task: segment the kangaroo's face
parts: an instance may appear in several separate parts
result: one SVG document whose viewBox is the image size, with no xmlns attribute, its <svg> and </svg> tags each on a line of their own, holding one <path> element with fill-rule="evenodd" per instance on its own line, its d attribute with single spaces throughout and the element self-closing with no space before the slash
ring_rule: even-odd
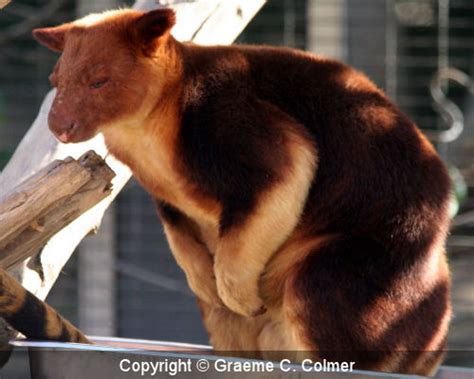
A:
<svg viewBox="0 0 474 379">
<path fill-rule="evenodd" d="M 38 41 L 51 49 L 62 53 L 50 78 L 51 84 L 58 89 L 48 119 L 49 127 L 59 140 L 66 143 L 84 141 L 91 138 L 104 128 L 116 125 L 128 125 L 136 123 L 150 111 L 158 99 L 165 78 L 161 77 L 156 62 L 158 58 L 154 54 L 168 36 L 168 32 L 174 22 L 174 13 L 167 9 L 145 13 L 130 11 L 119 11 L 109 12 L 99 15 L 92 15 L 78 21 L 52 28 L 37 29 L 32 33 Z"/>
</svg>

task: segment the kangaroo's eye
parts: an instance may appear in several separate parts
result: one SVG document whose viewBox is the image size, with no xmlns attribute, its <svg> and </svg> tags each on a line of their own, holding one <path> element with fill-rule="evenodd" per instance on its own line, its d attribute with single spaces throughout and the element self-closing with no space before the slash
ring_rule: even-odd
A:
<svg viewBox="0 0 474 379">
<path fill-rule="evenodd" d="M 104 86 L 108 81 L 108 79 L 104 79 L 93 83 L 89 85 L 89 88 L 92 89 L 98 89 Z"/>
</svg>

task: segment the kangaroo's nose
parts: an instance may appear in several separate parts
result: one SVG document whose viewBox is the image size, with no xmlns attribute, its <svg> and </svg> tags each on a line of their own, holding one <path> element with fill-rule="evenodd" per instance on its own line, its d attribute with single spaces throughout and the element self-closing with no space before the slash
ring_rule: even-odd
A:
<svg viewBox="0 0 474 379">
<path fill-rule="evenodd" d="M 61 142 L 66 143 L 70 141 L 75 132 L 78 128 L 78 124 L 76 121 L 72 121 L 68 123 L 58 132 L 60 133 L 55 133 L 57 137 Z"/>
<path fill-rule="evenodd" d="M 49 128 L 60 141 L 64 143 L 70 142 L 76 133 L 79 128 L 79 124 L 76 120 L 72 119 L 64 113 L 55 109 L 50 112 L 49 117 Z"/>
<path fill-rule="evenodd" d="M 73 121 L 71 121 L 67 127 L 66 126 L 65 131 L 71 131 L 75 129 L 76 127 L 77 129 L 77 122 Z"/>
</svg>

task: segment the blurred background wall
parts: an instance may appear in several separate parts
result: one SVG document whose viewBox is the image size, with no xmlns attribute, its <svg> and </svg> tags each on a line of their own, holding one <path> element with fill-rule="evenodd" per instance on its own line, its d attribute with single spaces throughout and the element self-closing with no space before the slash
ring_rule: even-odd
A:
<svg viewBox="0 0 474 379">
<path fill-rule="evenodd" d="M 238 42 L 291 46 L 339 58 L 363 71 L 379 86 L 384 89 L 422 129 L 435 130 L 446 127 L 444 121 L 434 109 L 429 91 L 430 78 L 441 68 L 454 67 L 474 76 L 474 1 L 465 0 L 270 0 L 241 36 Z M 149 196 L 132 179 L 109 211 L 98 235 L 87 239 L 67 265 L 47 300 L 74 323 L 90 334 L 207 343 L 194 298 L 187 288 L 183 275 L 173 260 Z M 36 115 L 43 97 L 49 89 L 48 78 L 57 56 L 36 44 L 31 38 L 30 31 L 33 27 L 54 25 L 93 11 L 127 5 L 131 1 L 109 0 L 15 0 L 0 13 L 0 169 L 6 163 Z M 454 281 L 453 292 L 455 315 L 449 341 L 450 349 L 460 351 L 447 357 L 448 364 L 474 365 L 469 355 L 461 353 L 474 348 L 474 190 L 474 101 L 463 87 L 444 83 L 443 87 L 465 115 L 465 130 L 458 140 L 450 144 L 436 144 L 445 161 L 453 168 L 457 168 L 459 209 L 448 247 Z"/>
</svg>

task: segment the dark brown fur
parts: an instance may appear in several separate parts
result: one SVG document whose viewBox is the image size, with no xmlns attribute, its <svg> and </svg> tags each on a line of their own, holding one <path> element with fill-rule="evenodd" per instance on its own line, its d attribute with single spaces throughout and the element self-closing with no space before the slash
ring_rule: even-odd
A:
<svg viewBox="0 0 474 379">
<path fill-rule="evenodd" d="M 169 35 L 172 13 L 122 11 L 106 14 L 99 23 L 71 23 L 68 31 L 59 33 L 63 52 L 55 78 L 59 90 L 50 115 L 50 127 L 63 142 L 80 142 L 102 131 L 110 151 L 131 167 L 138 180 L 157 200 L 171 248 L 198 299 L 211 342 L 217 350 L 255 351 L 256 356 L 265 357 L 268 350 L 297 351 L 314 359 L 355 360 L 358 368 L 426 374 L 432 372 L 442 356 L 450 316 L 449 277 L 444 251 L 444 243 L 449 223 L 447 208 L 451 186 L 445 168 L 434 149 L 410 120 L 365 76 L 342 63 L 294 50 L 268 47 L 231 46 L 206 47 L 179 43 Z M 51 48 L 51 36 L 58 34 L 50 29 L 35 32 L 38 40 Z M 140 32 L 147 23 L 154 32 Z M 102 89 L 90 85 L 106 80 Z"/>
</svg>

